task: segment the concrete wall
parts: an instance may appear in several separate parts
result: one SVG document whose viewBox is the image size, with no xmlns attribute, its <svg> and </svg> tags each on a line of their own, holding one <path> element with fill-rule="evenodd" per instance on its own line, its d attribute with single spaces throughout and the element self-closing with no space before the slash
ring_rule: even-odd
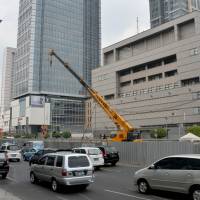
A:
<svg viewBox="0 0 200 200">
<path fill-rule="evenodd" d="M 92 82 L 93 86 L 101 95 L 105 97 L 113 94 L 114 99 L 108 100 L 112 108 L 116 109 L 119 114 L 120 114 L 133 126 L 138 128 L 147 129 L 160 126 L 169 128 L 169 132 L 176 135 L 184 134 L 186 127 L 195 124 L 200 124 L 200 96 L 197 97 L 200 92 L 200 67 L 199 69 L 200 61 L 200 12 L 195 12 L 186 15 L 175 20 L 164 24 L 155 28 L 148 30 L 129 38 L 112 45 L 103 50 L 105 65 L 93 71 L 92 78 Z M 97 106 L 96 113 L 92 119 L 92 124 L 95 124 L 96 130 L 100 132 L 102 130 L 114 130 L 116 125 L 108 118 L 101 108 Z M 145 70 L 135 73 L 133 72 L 124 76 L 119 76 L 120 71 L 129 69 L 132 70 L 141 65 L 146 65 Z M 153 68 L 148 69 L 148 63 L 162 59 L 161 65 Z M 184 85 L 183 82 L 186 79 L 194 78 L 198 77 L 198 82 L 193 84 Z M 176 60 L 171 63 L 164 63 L 166 57 L 176 55 Z M 150 76 L 161 73 L 163 78 L 149 81 Z M 139 79 L 145 77 L 146 81 L 138 84 L 134 84 L 134 79 Z M 173 76 L 167 77 L 166 72 L 178 70 Z M 120 86 L 128 81 L 131 83 L 126 86 Z M 109 52 L 113 52 L 113 59 L 110 59 L 111 53 Z M 184 127 L 180 129 L 183 123 Z"/>
</svg>

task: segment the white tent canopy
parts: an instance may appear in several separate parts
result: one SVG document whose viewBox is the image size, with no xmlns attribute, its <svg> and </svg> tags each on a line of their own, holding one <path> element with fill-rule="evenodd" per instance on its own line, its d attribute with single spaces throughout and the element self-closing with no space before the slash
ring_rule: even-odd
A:
<svg viewBox="0 0 200 200">
<path fill-rule="evenodd" d="M 183 136 L 178 140 L 181 141 L 189 141 L 193 142 L 196 141 L 200 141 L 200 137 L 197 136 L 191 133 L 187 133 L 187 134 Z"/>
</svg>

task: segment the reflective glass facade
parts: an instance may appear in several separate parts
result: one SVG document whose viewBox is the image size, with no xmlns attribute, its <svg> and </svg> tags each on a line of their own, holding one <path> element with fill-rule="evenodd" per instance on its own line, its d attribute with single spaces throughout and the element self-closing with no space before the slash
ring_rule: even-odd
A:
<svg viewBox="0 0 200 200">
<path fill-rule="evenodd" d="M 16 75 L 14 81 L 15 86 L 14 91 L 14 98 L 19 97 L 25 94 L 30 93 L 50 94 L 66 96 L 75 96 L 80 97 L 85 95 L 83 88 L 61 64 L 57 60 L 53 60 L 53 66 L 49 66 L 48 53 L 48 49 L 52 48 L 64 59 L 70 64 L 75 71 L 83 77 L 86 82 L 91 83 L 91 70 L 95 68 L 99 65 L 100 47 L 100 0 L 20 0 L 19 19 L 17 51 L 17 62 L 15 70 Z"/>
<path fill-rule="evenodd" d="M 17 43 L 16 63 L 14 71 L 14 81 L 13 98 L 18 99 L 25 95 L 40 95 L 48 97 L 51 103 L 51 119 L 52 127 L 58 127 L 63 128 L 83 125 L 84 109 L 84 100 L 87 95 L 85 90 L 77 80 L 54 58 L 52 67 L 49 63 L 48 49 L 53 48 L 58 55 L 69 63 L 72 68 L 89 84 L 91 84 L 91 70 L 98 67 L 100 63 L 100 0 L 20 0 L 19 9 L 18 34 Z"/>
<path fill-rule="evenodd" d="M 157 26 L 161 24 L 169 21 L 186 14 L 191 11 L 194 10 L 200 10 L 200 0 L 149 0 L 150 4 L 150 14 L 151 26 L 152 28 Z"/>
</svg>

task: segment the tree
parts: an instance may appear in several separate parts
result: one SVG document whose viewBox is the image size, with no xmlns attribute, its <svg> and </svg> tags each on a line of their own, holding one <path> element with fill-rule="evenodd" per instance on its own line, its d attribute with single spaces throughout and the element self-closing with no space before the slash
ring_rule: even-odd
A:
<svg viewBox="0 0 200 200">
<path fill-rule="evenodd" d="M 59 138 L 63 135 L 61 133 L 57 132 L 53 132 L 52 135 L 53 138 Z"/>
<path fill-rule="evenodd" d="M 167 130 L 164 128 L 156 128 L 158 129 L 153 129 L 151 132 L 151 137 L 154 138 L 159 139 L 163 138 L 167 136 Z"/>
<path fill-rule="evenodd" d="M 67 131 L 67 130 L 62 133 L 63 138 L 67 139 L 71 137 L 71 135 L 70 131 Z"/>
<path fill-rule="evenodd" d="M 200 126 L 196 125 L 194 125 L 192 126 L 188 128 L 187 127 L 187 132 L 193 133 L 194 134 L 199 137 L 200 137 Z"/>
</svg>

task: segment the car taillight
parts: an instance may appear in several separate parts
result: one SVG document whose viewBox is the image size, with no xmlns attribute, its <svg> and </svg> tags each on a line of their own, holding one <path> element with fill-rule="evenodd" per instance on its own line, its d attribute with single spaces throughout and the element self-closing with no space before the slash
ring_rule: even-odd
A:
<svg viewBox="0 0 200 200">
<path fill-rule="evenodd" d="M 67 176 L 68 174 L 67 170 L 66 169 L 62 169 L 62 176 Z"/>
<path fill-rule="evenodd" d="M 103 157 L 106 157 L 107 155 L 107 153 L 105 151 L 103 154 Z"/>
</svg>

